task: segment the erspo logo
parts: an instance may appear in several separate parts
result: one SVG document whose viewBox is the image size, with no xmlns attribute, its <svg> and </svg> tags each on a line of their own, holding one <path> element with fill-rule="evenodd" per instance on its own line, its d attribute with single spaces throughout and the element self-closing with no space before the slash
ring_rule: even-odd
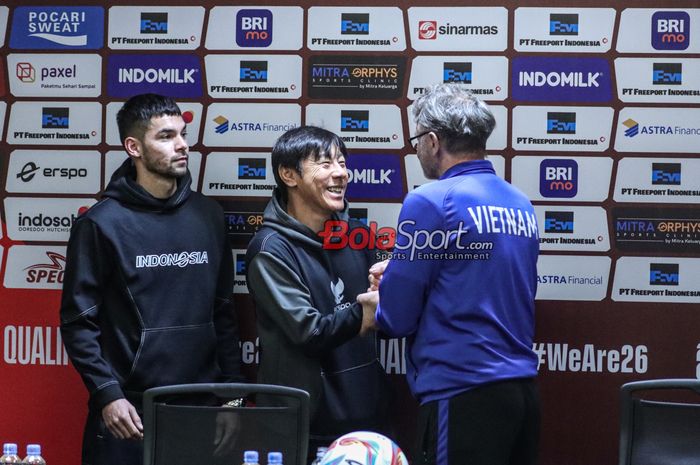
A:
<svg viewBox="0 0 700 465">
<path fill-rule="evenodd" d="M 200 63 L 198 56 L 188 55 L 137 55 L 125 54 L 123 55 L 111 55 L 108 59 L 108 76 L 107 89 L 108 95 L 112 97 L 127 98 L 135 94 L 148 93 L 157 93 L 172 96 L 178 98 L 197 98 L 203 95 Z"/>
<path fill-rule="evenodd" d="M 566 159 L 543 159 L 540 164 L 540 193 L 543 197 L 566 198 L 571 198 L 576 196 L 578 188 L 578 164 L 576 160 Z"/>
<path fill-rule="evenodd" d="M 515 57 L 512 62 L 512 82 L 513 96 L 514 100 L 548 102 L 552 101 L 571 102 L 609 102 L 612 98 L 612 93 L 609 62 L 602 58 L 595 58 L 523 57 Z"/>
<path fill-rule="evenodd" d="M 690 17 L 687 12 L 679 11 L 658 11 L 653 14 L 651 20 L 651 37 L 652 47 L 657 50 L 685 50 L 689 47 L 690 41 Z"/>
<path fill-rule="evenodd" d="M 14 10 L 10 42 L 10 47 L 18 49 L 98 49 L 103 46 L 104 36 L 104 11 L 102 7 L 19 7 Z"/>
<path fill-rule="evenodd" d="M 264 9 L 240 9 L 236 15 L 236 43 L 241 47 L 268 47 L 272 43 L 273 35 L 273 14 L 270 10 Z"/>
<path fill-rule="evenodd" d="M 391 199 L 401 200 L 404 195 L 401 165 L 399 157 L 395 155 L 370 153 L 363 153 L 357 154 L 353 153 L 347 159 L 347 169 L 349 176 L 349 182 L 346 195 L 351 199 Z"/>
</svg>

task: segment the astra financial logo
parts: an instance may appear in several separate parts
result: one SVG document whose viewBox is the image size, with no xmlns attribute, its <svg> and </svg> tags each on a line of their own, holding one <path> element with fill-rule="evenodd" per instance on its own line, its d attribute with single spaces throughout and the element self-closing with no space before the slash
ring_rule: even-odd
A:
<svg viewBox="0 0 700 465">
<path fill-rule="evenodd" d="M 369 14 L 365 13 L 341 13 L 341 35 L 369 35 Z"/>
<path fill-rule="evenodd" d="M 621 123 L 627 128 L 624 133 L 625 137 L 629 137 L 631 138 L 637 136 L 639 132 L 639 123 L 634 120 L 630 118 Z"/>
<path fill-rule="evenodd" d="M 36 78 L 35 68 L 33 67 L 31 63 L 25 62 L 17 63 L 16 68 L 16 77 L 21 81 L 25 83 L 31 83 L 35 82 Z"/>
<path fill-rule="evenodd" d="M 547 134 L 576 134 L 576 112 L 547 112 Z"/>
<path fill-rule="evenodd" d="M 228 119 L 221 115 L 220 115 L 213 119 L 213 120 L 217 125 L 215 128 L 215 132 L 218 134 L 222 134 L 226 133 L 229 129 L 229 123 Z"/>
<path fill-rule="evenodd" d="M 653 63 L 653 72 L 652 81 L 654 85 L 682 85 L 682 63 Z"/>
<path fill-rule="evenodd" d="M 691 25 L 689 13 L 680 11 L 659 11 L 652 14 L 652 27 L 651 36 L 652 47 L 656 50 L 685 50 L 689 47 L 690 41 L 690 27 Z"/>
<path fill-rule="evenodd" d="M 681 185 L 681 163 L 652 163 L 651 181 L 653 185 Z"/>
<path fill-rule="evenodd" d="M 241 61 L 240 64 L 239 78 L 240 82 L 268 82 L 268 61 Z"/>
<path fill-rule="evenodd" d="M 545 233 L 559 233 L 574 234 L 574 211 L 545 211 L 545 223 L 544 225 Z"/>
<path fill-rule="evenodd" d="M 540 164 L 540 193 L 543 197 L 554 198 L 571 198 L 576 196 L 578 185 L 578 165 L 575 160 L 567 159 L 543 159 Z"/>
<path fill-rule="evenodd" d="M 239 179 L 249 179 L 264 180 L 266 177 L 266 160 L 263 158 L 241 158 L 238 162 L 238 175 Z"/>
<path fill-rule="evenodd" d="M 544 102 L 557 101 L 578 102 L 582 101 L 591 102 L 609 102 L 612 98 L 612 89 L 610 77 L 610 63 L 606 59 L 594 57 L 590 58 L 548 57 L 517 57 L 512 60 L 512 78 L 513 98 L 522 101 L 539 101 Z"/>
<path fill-rule="evenodd" d="M 649 280 L 649 285 L 675 286 L 679 285 L 679 264 L 670 264 L 650 263 Z"/>
<path fill-rule="evenodd" d="M 42 107 L 42 129 L 69 129 L 69 107 Z"/>
<path fill-rule="evenodd" d="M 579 14 L 550 14 L 549 27 L 549 35 L 572 36 L 576 36 L 579 32 Z"/>
<path fill-rule="evenodd" d="M 140 34 L 168 34 L 168 13 L 152 13 L 142 12 L 140 16 Z"/>
<path fill-rule="evenodd" d="M 369 132 L 369 111 L 361 111 L 341 110 L 340 126 L 341 132 Z"/>
<path fill-rule="evenodd" d="M 445 62 L 443 65 L 443 83 L 453 83 L 472 84 L 472 62 Z"/>
<path fill-rule="evenodd" d="M 266 9 L 240 9 L 236 16 L 236 42 L 239 47 L 267 47 L 271 45 L 273 33 L 273 15 L 271 11 Z"/>
</svg>

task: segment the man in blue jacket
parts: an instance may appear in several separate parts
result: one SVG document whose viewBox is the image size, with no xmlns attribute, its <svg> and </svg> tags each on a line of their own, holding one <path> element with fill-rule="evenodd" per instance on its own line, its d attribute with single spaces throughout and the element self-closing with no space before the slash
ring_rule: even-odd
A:
<svg viewBox="0 0 700 465">
<path fill-rule="evenodd" d="M 534 326 L 534 302 L 537 278 L 538 236 L 535 213 L 530 202 L 521 192 L 497 176 L 485 153 L 486 142 L 496 123 L 486 104 L 455 85 L 447 84 L 431 87 L 414 105 L 416 151 L 426 178 L 439 180 L 422 186 L 407 195 L 400 214 L 396 245 L 390 263 L 374 265 L 372 283 L 380 289 L 357 297 L 366 308 L 377 304 L 376 325 L 393 337 L 407 337 L 407 381 L 420 403 L 416 464 L 535 464 L 539 431 L 539 401 L 535 382 L 538 360 L 532 349 Z"/>
</svg>

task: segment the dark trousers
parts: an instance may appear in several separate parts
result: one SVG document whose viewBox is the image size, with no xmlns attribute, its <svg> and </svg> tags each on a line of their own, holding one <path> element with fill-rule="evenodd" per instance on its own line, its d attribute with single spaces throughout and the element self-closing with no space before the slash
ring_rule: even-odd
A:
<svg viewBox="0 0 700 465">
<path fill-rule="evenodd" d="M 540 418 L 539 395 L 535 381 L 531 379 L 516 379 L 486 385 L 467 391 L 452 398 L 427 403 L 419 407 L 417 446 L 413 463 L 419 465 L 532 465 L 537 463 Z"/>
<path fill-rule="evenodd" d="M 143 441 L 130 439 L 123 440 L 115 437 L 106 428 L 102 419 L 101 411 L 89 410 L 83 437 L 82 454 L 82 465 L 142 465 L 143 461 Z"/>
</svg>

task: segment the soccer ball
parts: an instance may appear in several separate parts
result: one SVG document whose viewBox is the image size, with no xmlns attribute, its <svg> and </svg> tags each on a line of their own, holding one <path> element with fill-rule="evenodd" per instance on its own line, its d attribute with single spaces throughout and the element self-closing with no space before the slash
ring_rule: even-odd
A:
<svg viewBox="0 0 700 465">
<path fill-rule="evenodd" d="M 333 442 L 321 460 L 319 465 L 408 465 L 408 461 L 399 447 L 390 439 L 378 433 L 366 431 L 358 431 L 341 436 Z"/>
</svg>

